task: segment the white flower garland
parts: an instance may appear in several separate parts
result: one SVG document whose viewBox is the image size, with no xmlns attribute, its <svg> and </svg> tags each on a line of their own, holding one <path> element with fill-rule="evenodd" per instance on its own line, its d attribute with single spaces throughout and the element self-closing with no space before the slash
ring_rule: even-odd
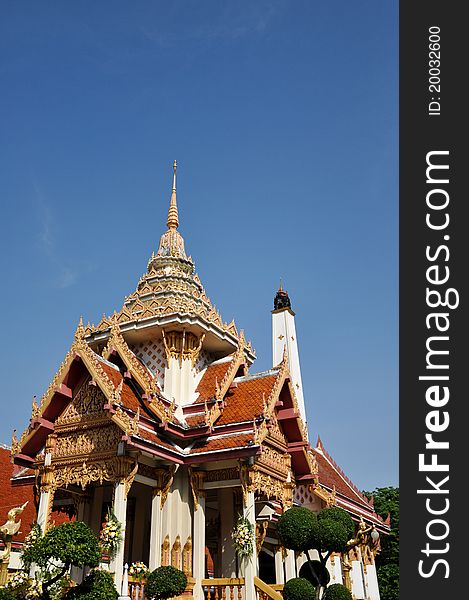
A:
<svg viewBox="0 0 469 600">
<path fill-rule="evenodd" d="M 122 526 L 119 520 L 115 516 L 112 510 L 109 509 L 104 523 L 102 524 L 102 528 L 100 534 L 99 541 L 102 551 L 108 554 L 110 558 L 114 558 L 119 548 L 122 541 Z"/>
<path fill-rule="evenodd" d="M 236 552 L 241 559 L 241 560 L 249 558 L 252 556 L 255 542 L 254 526 L 247 518 L 240 515 L 235 526 L 232 531 L 233 546 Z"/>
</svg>

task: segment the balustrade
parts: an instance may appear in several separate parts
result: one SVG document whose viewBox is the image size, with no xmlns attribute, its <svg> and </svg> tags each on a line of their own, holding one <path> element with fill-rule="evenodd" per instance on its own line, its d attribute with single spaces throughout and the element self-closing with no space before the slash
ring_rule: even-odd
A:
<svg viewBox="0 0 469 600">
<path fill-rule="evenodd" d="M 244 587 L 244 578 L 213 578 L 211 579 L 202 579 L 202 585 L 205 595 L 206 600 L 242 600 L 242 591 Z"/>
<path fill-rule="evenodd" d="M 129 576 L 128 585 L 129 583 L 129 596 L 131 600 L 144 600 L 145 596 L 144 592 L 145 582 L 144 580 L 138 580 Z"/>
</svg>

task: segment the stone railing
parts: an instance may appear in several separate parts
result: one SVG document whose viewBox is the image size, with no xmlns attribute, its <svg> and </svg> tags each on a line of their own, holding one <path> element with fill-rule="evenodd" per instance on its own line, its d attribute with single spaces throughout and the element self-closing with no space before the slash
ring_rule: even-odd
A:
<svg viewBox="0 0 469 600">
<path fill-rule="evenodd" d="M 281 591 L 283 589 L 283 585 L 269 585 L 265 583 L 260 579 L 258 577 L 254 577 L 254 583 L 257 595 L 258 600 L 282 600 L 283 598 Z"/>
<path fill-rule="evenodd" d="M 211 578 L 211 579 L 202 579 L 202 586 L 205 594 L 206 600 L 242 600 L 242 591 L 244 588 L 244 578 Z"/>
<path fill-rule="evenodd" d="M 133 578 L 129 576 L 128 581 L 128 594 L 131 600 L 144 600 L 145 596 L 144 594 L 145 580 L 138 580 Z"/>
<path fill-rule="evenodd" d="M 131 600 L 145 600 L 145 589 L 144 591 L 146 580 L 144 579 L 138 579 L 128 576 L 128 595 Z M 187 577 L 187 586 L 185 591 L 182 595 L 171 600 L 177 600 L 182 599 L 186 596 L 192 598 L 192 593 L 195 581 L 192 577 Z M 125 598 L 126 593 L 124 588 L 122 594 Z M 124 577 L 125 579 L 126 568 L 124 571 Z"/>
</svg>

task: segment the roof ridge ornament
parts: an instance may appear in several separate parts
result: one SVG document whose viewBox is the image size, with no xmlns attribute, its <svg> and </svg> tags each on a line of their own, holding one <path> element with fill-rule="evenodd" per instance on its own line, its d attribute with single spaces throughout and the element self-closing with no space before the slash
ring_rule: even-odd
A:
<svg viewBox="0 0 469 600">
<path fill-rule="evenodd" d="M 176 185 L 177 162 L 178 161 L 174 160 L 173 167 L 173 177 L 172 190 L 169 209 L 168 214 L 167 223 L 168 229 L 177 229 L 179 225 L 177 204 Z"/>
</svg>

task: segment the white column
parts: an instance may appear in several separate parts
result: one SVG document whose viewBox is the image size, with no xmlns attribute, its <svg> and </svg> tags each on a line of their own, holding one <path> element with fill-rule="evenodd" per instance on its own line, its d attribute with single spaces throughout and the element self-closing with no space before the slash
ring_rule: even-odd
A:
<svg viewBox="0 0 469 600">
<path fill-rule="evenodd" d="M 50 503 L 53 502 L 53 493 L 49 488 L 48 491 L 41 491 L 38 509 L 37 522 L 41 529 L 42 534 L 45 533 L 47 528 Z M 30 570 L 30 576 L 34 577 L 36 572 L 39 570 L 35 563 L 32 563 Z"/>
<path fill-rule="evenodd" d="M 41 528 L 42 533 L 44 534 L 47 528 L 47 523 L 49 512 L 50 504 L 52 501 L 53 492 L 50 490 L 46 491 L 41 491 L 39 504 L 38 511 L 37 522 Z"/>
<path fill-rule="evenodd" d="M 205 496 L 199 496 L 197 510 L 194 506 L 194 519 L 193 562 L 193 576 L 196 581 L 193 592 L 194 598 L 196 600 L 204 600 L 204 595 L 201 580 L 205 578 Z"/>
<path fill-rule="evenodd" d="M 368 591 L 370 600 L 380 600 L 379 588 L 378 584 L 377 575 L 375 564 L 370 564 L 365 567 L 365 572 L 368 585 Z"/>
<path fill-rule="evenodd" d="M 236 554 L 233 545 L 233 541 L 231 535 L 234 523 L 234 513 L 233 492 L 232 488 L 223 488 L 218 491 L 219 497 L 219 502 L 221 521 L 221 546 L 222 578 L 236 578 Z"/>
<path fill-rule="evenodd" d="M 295 553 L 293 550 L 287 549 L 287 554 L 285 560 L 285 577 L 286 581 L 296 577 L 295 558 Z"/>
<path fill-rule="evenodd" d="M 114 579 L 116 588 L 120 594 L 122 585 L 123 566 L 124 558 L 125 538 L 126 518 L 127 500 L 125 492 L 125 485 L 123 481 L 115 484 L 114 493 L 114 513 L 117 519 L 122 524 L 122 541 L 116 555 L 111 564 L 111 571 L 115 572 Z"/>
<path fill-rule="evenodd" d="M 275 564 L 276 580 L 276 584 L 285 584 L 284 563 L 282 553 L 282 549 L 279 545 L 275 552 Z"/>
<path fill-rule="evenodd" d="M 361 561 L 357 560 L 353 560 L 352 563 L 351 575 L 352 589 L 352 593 L 357 600 L 362 600 L 366 599 L 365 592 L 363 581 L 363 577 Z"/>
<path fill-rule="evenodd" d="M 254 543 L 253 553 L 249 559 L 242 560 L 242 569 L 245 580 L 245 600 L 256 599 L 256 592 L 254 584 L 254 577 L 258 575 L 257 554 L 255 540 Z M 249 520 L 252 525 L 255 533 L 256 528 L 255 511 L 255 496 L 253 491 L 248 491 L 247 494 L 246 504 L 243 508 L 244 517 Z"/>
<path fill-rule="evenodd" d="M 155 489 L 152 500 L 151 513 L 150 549 L 149 558 L 149 569 L 152 571 L 161 565 L 162 526 L 162 525 L 161 493 L 156 493 Z"/>
</svg>

